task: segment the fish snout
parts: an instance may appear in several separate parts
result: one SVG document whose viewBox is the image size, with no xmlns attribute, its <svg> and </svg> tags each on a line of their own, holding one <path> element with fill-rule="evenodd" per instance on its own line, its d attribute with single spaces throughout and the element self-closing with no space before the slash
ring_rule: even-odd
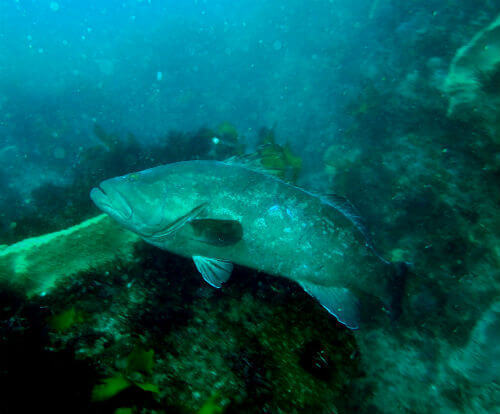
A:
<svg viewBox="0 0 500 414">
<path fill-rule="evenodd" d="M 94 187 L 90 192 L 90 198 L 100 209 L 102 204 L 106 202 L 107 196 L 107 195 L 103 189 L 99 186 L 98 187 Z"/>
<path fill-rule="evenodd" d="M 90 191 L 90 197 L 99 209 L 113 217 L 120 220 L 129 220 L 132 216 L 133 211 L 126 199 L 120 192 L 106 181 L 104 181 Z"/>
</svg>

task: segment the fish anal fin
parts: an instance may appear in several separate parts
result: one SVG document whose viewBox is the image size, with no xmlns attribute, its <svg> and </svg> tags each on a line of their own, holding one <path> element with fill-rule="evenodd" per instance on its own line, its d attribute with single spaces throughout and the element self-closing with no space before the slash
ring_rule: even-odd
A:
<svg viewBox="0 0 500 414">
<path fill-rule="evenodd" d="M 311 283 L 300 283 L 304 290 L 319 301 L 321 305 L 341 323 L 350 329 L 358 329 L 360 319 L 359 302 L 355 295 L 347 288 L 323 286 Z"/>
<path fill-rule="evenodd" d="M 193 260 L 197 269 L 201 274 L 205 281 L 212 286 L 216 288 L 220 288 L 229 278 L 232 272 L 233 268 L 233 264 L 228 261 L 200 256 L 193 256 Z"/>
</svg>

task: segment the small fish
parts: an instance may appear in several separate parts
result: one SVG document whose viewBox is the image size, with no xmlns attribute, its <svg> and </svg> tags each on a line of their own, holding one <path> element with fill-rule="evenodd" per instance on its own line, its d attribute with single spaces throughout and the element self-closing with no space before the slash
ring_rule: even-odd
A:
<svg viewBox="0 0 500 414">
<path fill-rule="evenodd" d="M 213 161 L 189 161 L 170 164 L 104 181 L 90 192 L 90 196 L 97 206 L 123 226 L 141 236 L 145 241 L 162 249 L 193 259 L 196 267 L 206 282 L 217 288 L 229 279 L 234 263 L 295 281 L 343 324 L 350 329 L 357 329 L 362 322 L 363 297 L 376 297 L 381 308 L 386 307 L 395 314 L 400 312 L 406 271 L 406 265 L 389 263 L 376 252 L 359 215 L 346 200 L 337 196 L 321 197 L 232 159 L 225 162 Z M 269 214 L 280 210 L 284 214 Z"/>
</svg>

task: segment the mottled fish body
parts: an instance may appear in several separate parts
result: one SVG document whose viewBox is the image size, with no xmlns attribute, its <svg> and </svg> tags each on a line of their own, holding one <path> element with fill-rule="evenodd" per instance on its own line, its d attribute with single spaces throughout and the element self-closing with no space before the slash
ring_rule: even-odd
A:
<svg viewBox="0 0 500 414">
<path fill-rule="evenodd" d="M 170 164 L 104 181 L 90 193 L 97 206 L 125 227 L 138 234 L 146 241 L 162 249 L 194 259 L 197 268 L 208 283 L 219 288 L 230 276 L 234 263 L 295 281 L 314 297 L 343 324 L 352 329 L 358 328 L 360 321 L 360 295 L 371 295 L 381 299 L 381 304 L 390 305 L 386 285 L 395 274 L 395 266 L 385 261 L 375 252 L 355 216 L 336 200 L 320 197 L 269 175 L 238 164 L 214 161 L 190 161 Z"/>
</svg>

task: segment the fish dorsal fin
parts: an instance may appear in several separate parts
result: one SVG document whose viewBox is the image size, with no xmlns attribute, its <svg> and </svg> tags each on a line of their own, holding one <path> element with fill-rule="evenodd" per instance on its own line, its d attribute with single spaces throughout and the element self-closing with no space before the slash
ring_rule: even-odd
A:
<svg viewBox="0 0 500 414">
<path fill-rule="evenodd" d="M 370 234 L 363 218 L 355 206 L 345 197 L 335 194 L 329 194 L 323 197 L 326 203 L 332 206 L 348 219 L 358 230 L 362 235 L 365 240 L 366 246 L 381 260 L 385 263 L 390 263 L 386 259 L 381 256 L 375 248 Z"/>
<path fill-rule="evenodd" d="M 220 288 L 229 278 L 232 272 L 233 268 L 233 264 L 230 262 L 224 260 L 204 257 L 202 256 L 193 256 L 194 263 L 197 269 L 201 274 L 205 281 L 212 286 L 216 288 Z"/>
<path fill-rule="evenodd" d="M 258 153 L 251 154 L 247 154 L 238 156 L 234 156 L 230 157 L 223 161 L 225 164 L 230 165 L 239 166 L 247 169 L 252 171 L 267 175 L 271 175 L 276 177 L 279 176 L 280 171 L 276 169 L 268 168 L 264 167 L 261 162 L 261 159 Z"/>
<path fill-rule="evenodd" d="M 355 206 L 345 197 L 335 194 L 329 194 L 324 197 L 327 203 L 332 206 L 336 209 L 352 222 L 355 227 L 360 231 L 367 241 L 372 242 L 364 220 Z"/>
<path fill-rule="evenodd" d="M 323 307 L 341 323 L 350 329 L 358 329 L 360 317 L 359 312 L 359 303 L 357 298 L 349 289 L 341 287 L 333 287 L 323 286 L 311 283 L 301 282 L 302 288 L 309 294 L 317 299 Z"/>
<path fill-rule="evenodd" d="M 151 234 L 143 234 L 143 236 L 155 242 L 162 241 L 177 231 L 188 222 L 199 216 L 204 210 L 208 203 L 202 203 L 193 209 L 183 216 L 180 217 L 159 230 Z"/>
</svg>

